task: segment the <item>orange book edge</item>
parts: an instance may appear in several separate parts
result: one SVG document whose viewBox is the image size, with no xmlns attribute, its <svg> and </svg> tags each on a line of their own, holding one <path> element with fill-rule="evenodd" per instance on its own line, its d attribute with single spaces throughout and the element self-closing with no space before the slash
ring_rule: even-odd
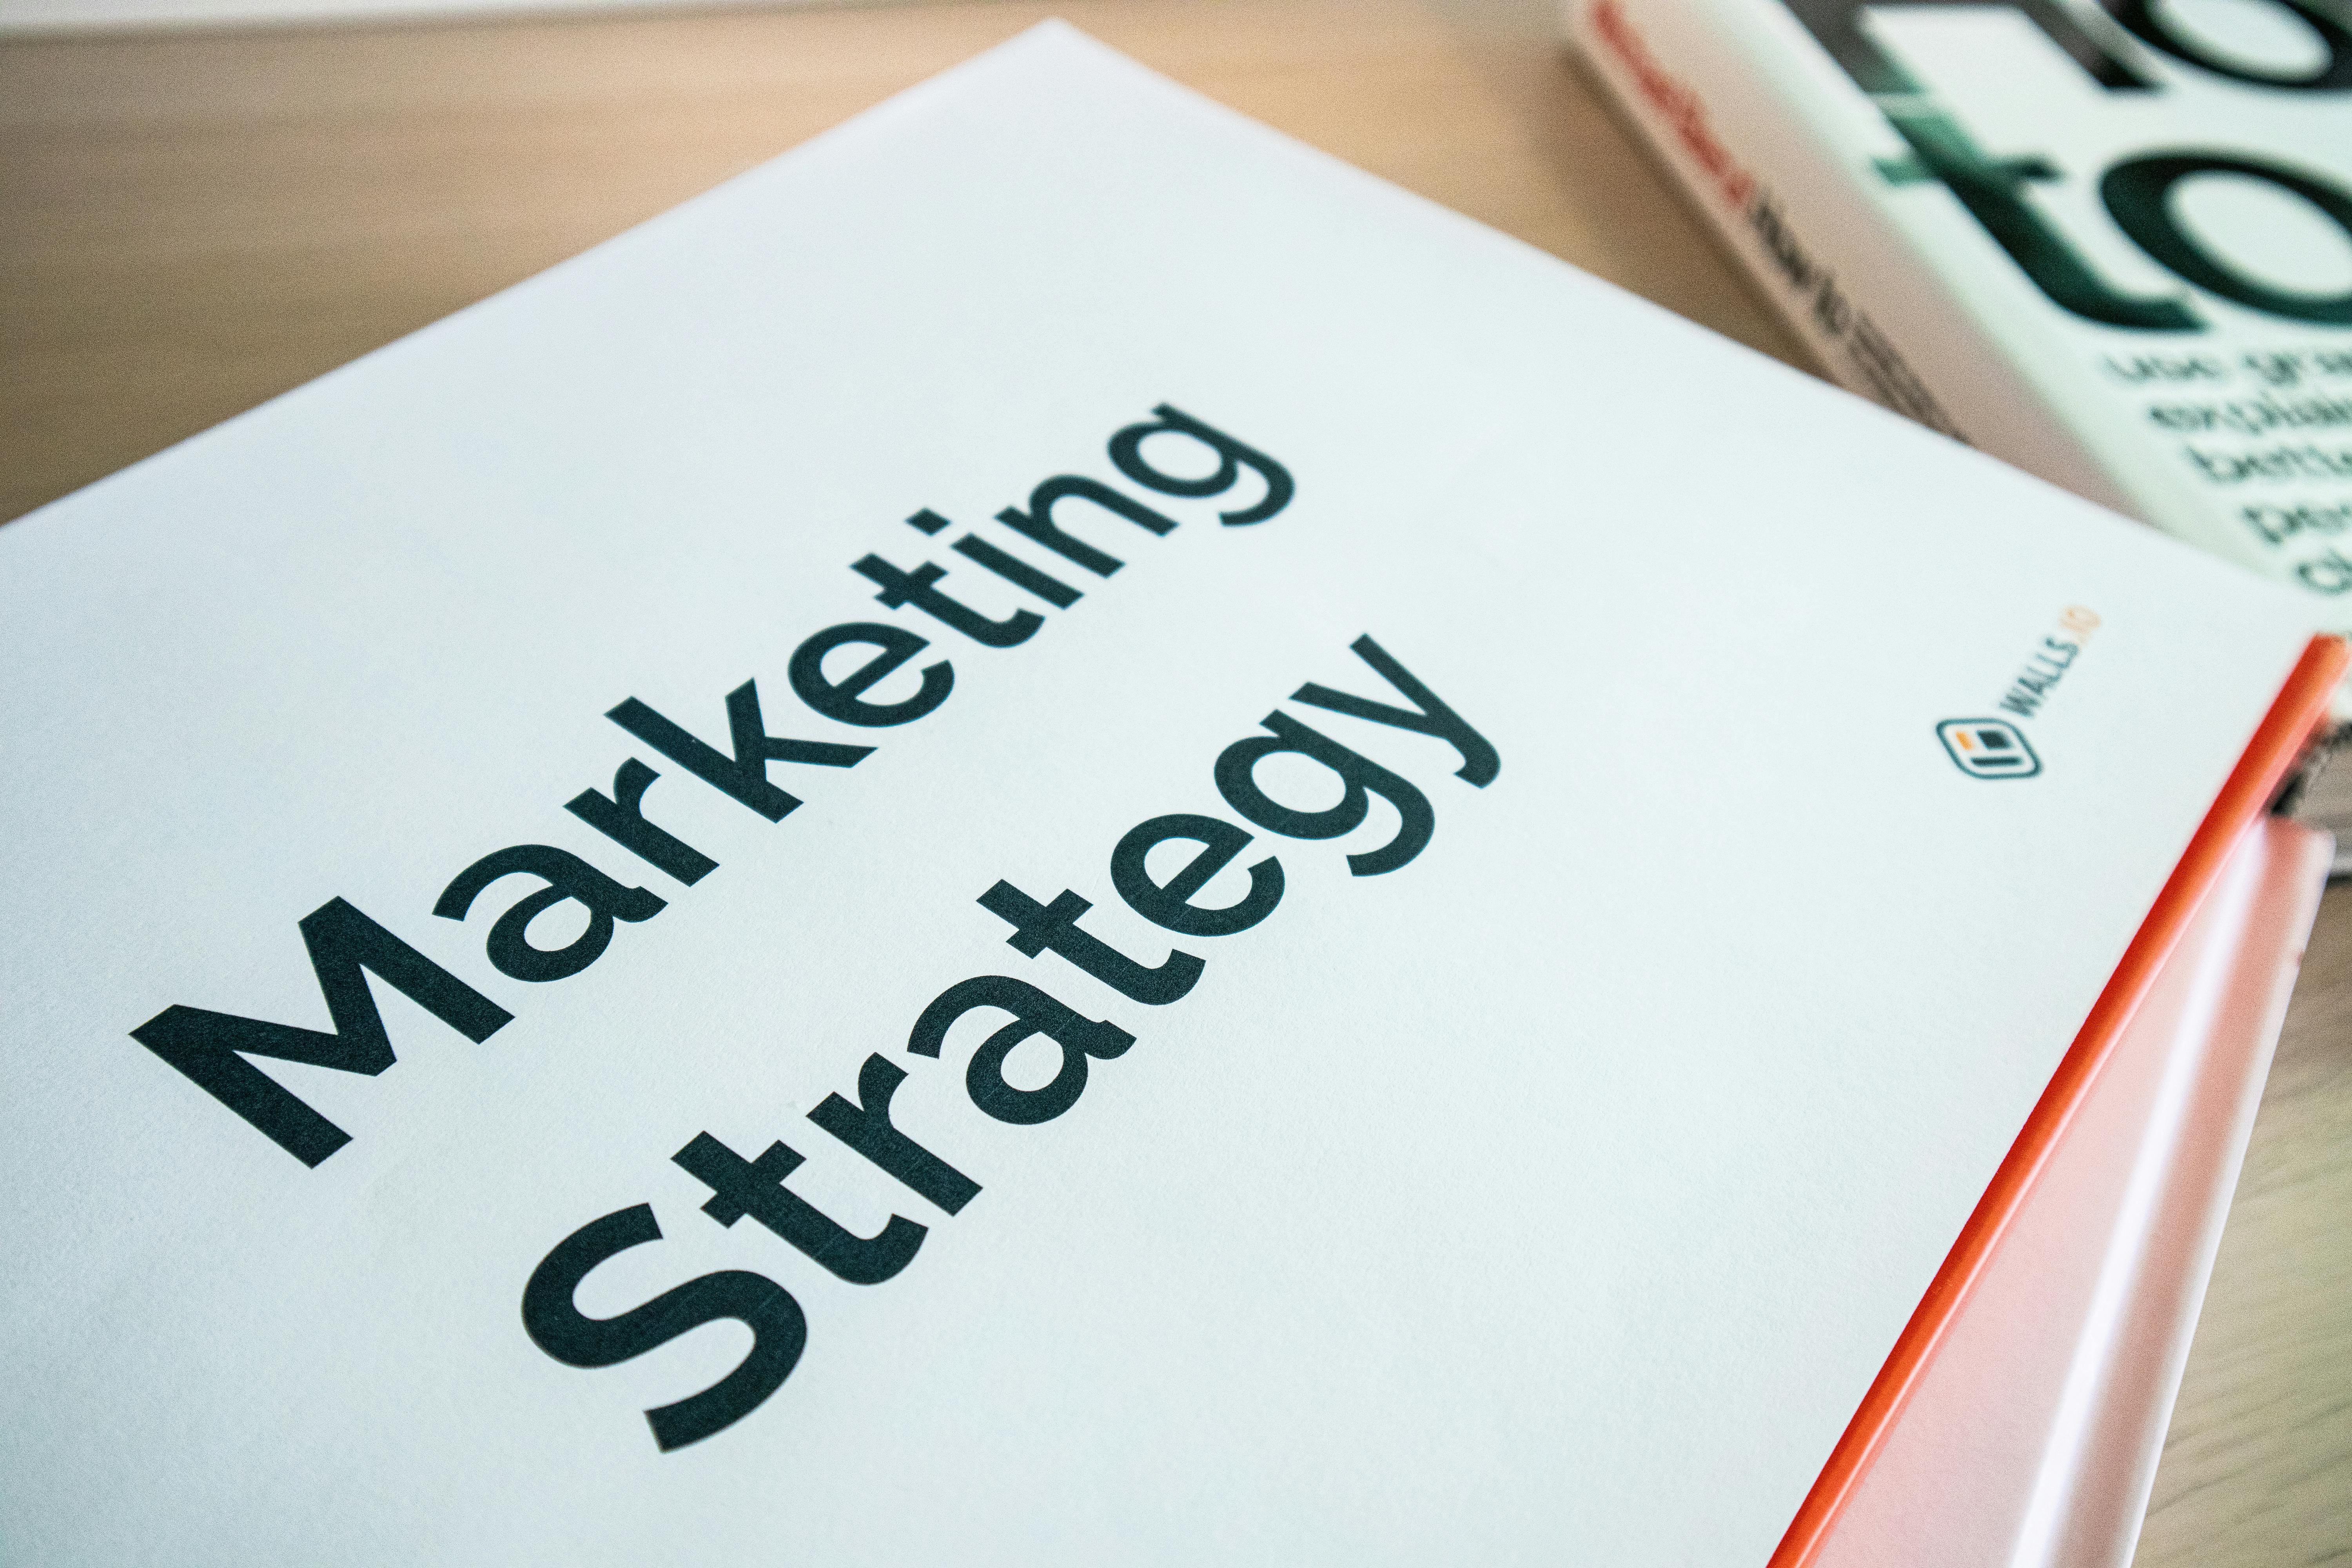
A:
<svg viewBox="0 0 2352 1568">
<path fill-rule="evenodd" d="M 2095 1078 L 2245 829 L 2275 796 L 2311 737 L 2326 721 L 2330 697 L 2352 659 L 2352 648 L 2336 637 L 2316 637 L 2308 644 L 2158 896 L 1844 1431 L 1769 1561 L 1769 1568 L 1809 1568 L 1843 1507 L 1882 1447 L 1906 1401 Z"/>
</svg>

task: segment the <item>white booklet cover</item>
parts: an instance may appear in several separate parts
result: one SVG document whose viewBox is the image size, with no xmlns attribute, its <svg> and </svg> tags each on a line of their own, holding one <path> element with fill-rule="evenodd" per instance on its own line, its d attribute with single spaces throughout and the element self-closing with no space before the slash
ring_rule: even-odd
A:
<svg viewBox="0 0 2352 1568">
<path fill-rule="evenodd" d="M 2297 601 L 1206 104 L 1065 29 L 1047 26 L 505 294 L 0 531 L 7 833 L 0 837 L 0 1172 L 8 1183 L 4 1554 L 23 1563 L 443 1562 L 1766 1561 L 1808 1499 L 2020 1139 L 2133 1001 L 2229 842 L 2316 715 L 2343 650 L 2306 641 Z M 2000 716 L 2001 691 L 2063 643 L 2074 652 L 2031 722 Z"/>
</svg>

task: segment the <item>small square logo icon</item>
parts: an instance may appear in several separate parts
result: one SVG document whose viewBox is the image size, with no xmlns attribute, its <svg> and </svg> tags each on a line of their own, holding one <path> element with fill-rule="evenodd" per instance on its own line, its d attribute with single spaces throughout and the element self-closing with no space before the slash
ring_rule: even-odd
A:
<svg viewBox="0 0 2352 1568">
<path fill-rule="evenodd" d="M 2032 777 L 2041 771 L 2041 762 L 2021 731 L 2009 721 L 1987 719 L 1949 720 L 1938 724 L 1937 732 L 1949 756 L 1962 772 L 1974 777 L 1992 779 Z"/>
</svg>

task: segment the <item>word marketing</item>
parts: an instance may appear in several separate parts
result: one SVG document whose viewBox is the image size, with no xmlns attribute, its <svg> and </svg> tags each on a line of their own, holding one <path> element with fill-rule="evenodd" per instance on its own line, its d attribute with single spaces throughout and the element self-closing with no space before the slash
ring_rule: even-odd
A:
<svg viewBox="0 0 2352 1568">
<path fill-rule="evenodd" d="M 133 1037 L 307 1166 L 315 1167 L 349 1142 L 349 1135 L 247 1059 L 257 1056 L 373 1076 L 394 1065 L 394 1055 L 364 974 L 372 973 L 477 1044 L 509 1024 L 513 1015 L 340 897 L 305 915 L 299 925 L 333 1026 L 322 1031 L 174 1005 L 131 1031 Z M 572 852 L 544 844 L 517 844 L 480 858 L 448 882 L 432 909 L 436 916 L 463 922 L 491 885 L 519 875 L 541 883 L 488 926 L 485 950 L 492 966 L 513 980 L 545 984 L 581 973 L 605 953 L 618 924 L 647 921 L 668 906 L 659 894 L 624 883 Z M 605 715 L 640 742 L 771 823 L 779 823 L 803 803 L 767 776 L 772 763 L 852 769 L 875 747 L 770 734 L 757 680 L 746 680 L 726 694 L 727 742 L 717 746 L 633 696 Z M 948 658 L 923 665 L 911 696 L 883 703 L 866 695 L 930 647 L 925 637 L 897 622 L 855 621 L 829 626 L 803 639 L 786 665 L 792 690 L 814 712 L 845 725 L 873 730 L 907 724 L 935 711 L 951 695 L 956 673 Z M 1228 527 L 1263 522 L 1290 504 L 1295 483 L 1282 464 L 1164 404 L 1150 420 L 1122 428 L 1108 444 L 1113 465 L 1139 486 L 1183 498 L 1223 496 L 1251 469 L 1263 480 L 1263 498 L 1219 514 Z M 565 804 L 571 815 L 667 876 L 689 888 L 716 869 L 719 862 L 646 816 L 646 794 L 662 774 L 634 755 L 618 764 L 609 795 L 589 788 Z M 1087 502 L 1159 536 L 1174 531 L 1176 521 L 1095 479 L 1062 474 L 1035 486 L 1026 508 L 1006 507 L 996 521 L 1099 578 L 1111 576 L 1124 562 L 1059 526 L 1071 502 Z M 908 570 L 870 552 L 851 568 L 881 589 L 875 596 L 887 609 L 912 608 L 985 647 L 1003 650 L 1028 641 L 1045 623 L 1028 607 L 993 618 L 940 587 L 947 569 L 929 560 Z M 1076 604 L 1080 591 L 973 533 L 950 547 L 966 561 L 1058 610 Z M 1146 446 L 1156 438 L 1204 446 L 1219 466 L 1204 478 L 1168 473 L 1150 460 Z M 533 921 L 568 901 L 585 910 L 584 927 L 564 946 L 541 949 L 529 939 Z M 827 655 L 857 647 L 874 650 L 856 668 L 835 679 L 825 672 Z M 945 530 L 947 521 L 926 509 L 907 521 L 928 536 Z"/>
</svg>

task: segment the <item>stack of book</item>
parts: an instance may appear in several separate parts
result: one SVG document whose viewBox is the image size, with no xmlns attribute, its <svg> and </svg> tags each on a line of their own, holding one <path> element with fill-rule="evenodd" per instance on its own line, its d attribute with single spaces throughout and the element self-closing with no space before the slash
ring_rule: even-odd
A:
<svg viewBox="0 0 2352 1568">
<path fill-rule="evenodd" d="M 6 1539 L 25 1561 L 748 1562 L 1463 1561 L 1853 1563 L 2126 1550 L 2329 843 L 2270 814 L 2321 729 L 2347 658 L 2298 597 L 1377 183 L 1047 26 L 571 262 L 0 531 L 0 641 L 9 663 L 0 1159 L 13 1192 Z"/>
</svg>

